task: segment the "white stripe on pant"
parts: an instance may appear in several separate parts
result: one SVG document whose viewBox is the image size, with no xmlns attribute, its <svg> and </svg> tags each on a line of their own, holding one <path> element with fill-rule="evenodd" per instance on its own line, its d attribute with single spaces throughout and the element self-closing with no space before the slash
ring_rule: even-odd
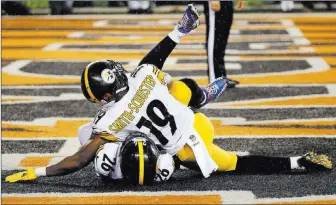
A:
<svg viewBox="0 0 336 205">
<path fill-rule="evenodd" d="M 215 79 L 214 62 L 214 58 L 213 51 L 214 53 L 215 31 L 215 13 L 211 8 L 210 1 L 208 2 L 209 6 L 209 26 L 208 45 L 208 58 L 209 74 L 210 82 L 213 82 Z"/>
</svg>

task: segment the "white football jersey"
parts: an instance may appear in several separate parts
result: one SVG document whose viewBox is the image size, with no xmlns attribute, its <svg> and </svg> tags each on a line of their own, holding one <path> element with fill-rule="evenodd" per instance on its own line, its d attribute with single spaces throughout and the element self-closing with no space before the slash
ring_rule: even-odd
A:
<svg viewBox="0 0 336 205">
<path fill-rule="evenodd" d="M 154 66 L 149 64 L 145 64 L 138 67 L 128 78 L 129 91 L 121 100 L 116 103 L 109 103 L 103 106 L 93 122 L 93 132 L 100 135 L 105 139 L 123 141 L 131 133 L 138 131 L 144 133 L 156 143 L 161 145 L 169 154 L 174 155 L 184 146 L 193 129 L 194 117 L 193 111 L 178 101 L 170 94 L 165 81 L 163 72 Z"/>
<path fill-rule="evenodd" d="M 120 154 L 119 156 L 120 151 L 121 143 L 107 143 L 103 145 L 97 150 L 96 156 L 94 160 L 96 174 L 97 173 L 101 175 L 109 177 L 113 179 L 122 179 L 123 177 L 120 166 Z"/>
<path fill-rule="evenodd" d="M 121 162 L 120 149 L 122 143 L 118 142 L 113 142 L 111 143 L 106 143 L 100 147 L 97 151 L 96 156 L 94 160 L 95 170 L 98 175 L 102 175 L 116 180 L 119 179 L 124 179 L 121 170 Z M 160 154 L 157 161 L 156 169 L 156 173 L 154 181 L 158 182 L 167 181 L 171 176 L 174 171 L 175 165 L 172 156 L 167 153 L 165 154 Z"/>
<path fill-rule="evenodd" d="M 120 166 L 121 161 L 120 150 L 122 142 L 110 142 L 100 146 L 96 153 L 94 161 L 95 170 L 98 175 L 102 175 L 114 179 L 122 179 L 123 177 Z M 167 153 L 163 154 L 161 153 L 158 157 L 156 168 L 156 173 L 154 181 L 159 182 L 166 181 L 170 178 L 174 171 L 175 167 L 174 161 L 172 156 Z M 88 142 L 90 138 L 92 131 L 92 123 L 88 123 L 81 126 L 78 130 L 78 135 L 81 146 L 82 145 Z"/>
</svg>

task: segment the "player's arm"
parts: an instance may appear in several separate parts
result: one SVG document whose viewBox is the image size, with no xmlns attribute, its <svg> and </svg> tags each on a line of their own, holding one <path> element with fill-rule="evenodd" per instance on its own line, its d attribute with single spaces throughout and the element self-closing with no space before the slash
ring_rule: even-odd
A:
<svg viewBox="0 0 336 205">
<path fill-rule="evenodd" d="M 163 40 L 156 45 L 144 58 L 140 61 L 139 66 L 145 64 L 150 64 L 154 65 L 159 69 L 161 70 L 166 60 L 170 54 L 174 49 L 177 44 L 176 42 L 172 40 L 169 36 L 166 36 Z"/>
<path fill-rule="evenodd" d="M 143 58 L 139 64 L 139 65 L 146 64 L 150 64 L 155 65 L 158 69 L 162 69 L 165 62 L 168 57 L 174 49 L 175 47 L 180 41 L 183 36 L 189 34 L 192 30 L 196 29 L 199 24 L 199 13 L 198 13 L 196 8 L 191 4 L 189 4 L 187 9 L 182 19 L 174 29 L 172 32 L 171 32 L 162 40 Z"/>
<path fill-rule="evenodd" d="M 21 181 L 33 180 L 39 177 L 46 176 L 48 177 L 53 176 L 61 176 L 69 174 L 77 171 L 83 168 L 89 164 L 94 158 L 96 152 L 101 145 L 106 141 L 98 136 L 94 136 L 88 143 L 81 148 L 78 152 L 71 156 L 65 158 L 57 164 L 47 167 L 42 167 L 35 169 L 29 168 L 25 171 L 14 174 L 6 177 L 5 181 L 11 183 Z"/>
<path fill-rule="evenodd" d="M 94 159 L 95 155 L 96 152 L 101 145 L 105 143 L 105 140 L 100 137 L 96 135 L 87 144 L 83 145 L 79 151 L 73 155 L 65 158 L 60 162 L 54 165 L 50 166 L 46 168 L 46 176 L 60 176 L 69 174 L 74 172 L 85 167 Z"/>
</svg>

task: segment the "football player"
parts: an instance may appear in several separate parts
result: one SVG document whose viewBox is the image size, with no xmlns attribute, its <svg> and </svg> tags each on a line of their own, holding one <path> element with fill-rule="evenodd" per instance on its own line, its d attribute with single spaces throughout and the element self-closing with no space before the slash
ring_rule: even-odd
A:
<svg viewBox="0 0 336 205">
<path fill-rule="evenodd" d="M 133 184 L 150 184 L 155 181 L 156 182 L 166 181 L 169 179 L 175 168 L 173 157 L 169 154 L 161 150 L 160 151 L 155 143 L 145 135 L 139 132 L 134 132 L 127 137 L 124 142 L 116 141 L 112 142 L 108 142 L 100 146 L 96 153 L 94 160 L 95 172 L 104 182 L 108 182 L 116 180 L 121 180 L 123 179 Z M 78 130 L 78 135 L 81 146 L 84 144 L 90 139 L 92 131 L 92 124 L 90 123 L 81 126 Z M 141 167 L 140 164 L 144 164 Z"/>
<path fill-rule="evenodd" d="M 141 132 L 173 157 L 175 154 L 184 166 L 200 170 L 205 178 L 215 171 L 243 171 L 272 172 L 285 171 L 297 168 L 302 168 L 308 170 L 324 170 L 331 169 L 331 161 L 324 155 L 317 155 L 313 153 L 302 157 L 293 157 L 289 158 L 258 156 L 247 156 L 239 157 L 234 153 L 226 151 L 213 144 L 214 130 L 212 123 L 205 115 L 193 111 L 221 95 L 227 84 L 227 80 L 223 78 L 218 79 L 202 90 L 193 79 L 183 79 L 179 81 L 170 80 L 161 70 L 166 59 L 183 36 L 189 33 L 199 25 L 199 15 L 195 7 L 190 3 L 182 19 L 171 33 L 170 33 L 144 57 L 137 68 L 132 74 L 128 74 L 120 63 L 110 60 L 96 61 L 91 63 L 84 69 L 81 79 L 82 92 L 89 101 L 102 105 L 102 106 L 92 124 L 92 135 L 89 141 L 75 154 L 66 158 L 54 165 L 32 169 L 7 177 L 5 181 L 12 182 L 35 179 L 41 176 L 57 176 L 72 173 L 88 165 L 95 158 L 97 150 L 106 142 L 125 141 L 133 132 Z M 151 156 L 149 148 L 144 149 L 144 144 L 141 140 L 133 142 L 139 149 L 133 150 L 138 168 L 134 174 L 138 184 L 145 184 L 154 180 L 154 174 L 146 175 L 145 156 L 145 151 Z M 150 176 L 148 180 L 144 180 L 145 176 Z"/>
</svg>

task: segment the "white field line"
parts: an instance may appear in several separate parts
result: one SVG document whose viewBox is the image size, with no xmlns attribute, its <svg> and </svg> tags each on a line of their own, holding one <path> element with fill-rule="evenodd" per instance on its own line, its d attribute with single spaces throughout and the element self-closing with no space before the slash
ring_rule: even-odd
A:
<svg viewBox="0 0 336 205">
<path fill-rule="evenodd" d="M 59 96 L 13 96 L 15 97 L 11 96 L 4 95 L 3 94 L 2 99 L 11 98 L 16 98 L 19 100 L 17 101 L 10 101 L 2 102 L 2 104 L 27 104 L 45 102 L 52 102 L 61 101 L 85 100 L 85 98 L 83 94 L 79 93 L 63 93 Z M 20 98 L 33 98 L 30 100 L 20 100 Z"/>
<path fill-rule="evenodd" d="M 310 196 L 297 197 L 285 198 L 266 198 L 256 199 L 255 198 L 254 203 L 274 203 L 291 202 L 305 202 L 329 200 L 336 200 L 336 195 L 312 195 Z"/>
<path fill-rule="evenodd" d="M 336 138 L 336 132 L 335 135 L 325 135 L 321 136 L 313 135 L 276 135 L 226 135 L 216 136 L 215 139 L 276 139 L 274 138 L 279 139 L 298 138 L 319 138 L 317 139 L 326 138 L 331 139 Z"/>
<path fill-rule="evenodd" d="M 221 125 L 253 125 L 257 124 L 261 125 L 266 124 L 264 125 L 275 123 L 283 123 L 281 124 L 290 123 L 306 123 L 319 121 L 320 122 L 335 122 L 336 120 L 336 118 L 320 118 L 300 119 L 294 119 L 276 120 L 272 120 L 256 121 L 258 120 L 252 121 L 248 121 L 244 118 L 240 117 L 232 118 L 224 118 L 218 117 L 220 118 L 213 117 L 209 117 L 209 119 L 214 120 L 219 120 L 221 121 Z"/>
<path fill-rule="evenodd" d="M 34 85 L 28 86 L 30 85 L 25 86 L 21 86 L 22 85 L 18 86 L 2 86 L 2 89 L 55 89 L 72 88 L 78 88 L 76 89 L 80 88 L 80 85 Z"/>
<path fill-rule="evenodd" d="M 61 15 L 38 15 L 28 18 L 32 20 L 47 19 L 64 20 L 71 19 L 73 20 L 77 19 L 82 20 L 80 19 L 91 20 L 130 20 L 134 19 L 139 20 L 149 20 L 147 19 L 159 20 L 163 19 L 168 20 L 181 20 L 181 14 L 167 14 L 153 15 L 149 17 L 147 16 L 136 15 L 120 14 L 116 15 L 110 14 L 88 15 L 83 15 L 69 15 L 65 16 Z M 262 13 L 252 13 L 254 14 L 246 13 L 237 13 L 235 16 L 235 20 L 251 20 L 255 21 L 257 17 L 261 22 L 263 19 L 268 21 L 270 20 L 275 21 L 279 21 L 279 13 L 270 13 L 264 12 Z M 319 13 L 282 13 L 281 16 L 282 19 L 287 19 L 299 17 L 306 17 L 310 18 L 315 17 L 335 17 L 335 14 L 330 12 L 323 12 Z M 3 16 L 3 20 L 10 19 L 10 20 L 17 19 L 27 19 L 27 17 L 21 16 Z M 202 20 L 204 18 L 201 16 Z"/>
<path fill-rule="evenodd" d="M 243 74 L 233 75 L 231 76 L 242 77 L 247 77 L 266 76 L 264 77 L 273 76 L 279 76 L 279 75 L 283 76 L 283 75 L 307 73 L 318 72 L 322 72 L 327 70 L 331 68 L 330 67 L 329 64 L 324 61 L 325 60 L 319 57 L 315 57 L 313 58 L 307 58 L 305 59 L 307 62 L 311 67 L 307 69 L 301 70 L 288 71 L 280 72 L 265 73 L 249 74 Z"/>
<path fill-rule="evenodd" d="M 86 120 L 90 121 L 94 119 L 95 118 L 80 118 L 68 117 L 70 118 L 62 117 L 48 117 L 46 118 L 37 118 L 32 121 L 2 121 L 2 123 L 18 125 L 25 125 L 42 126 L 47 126 L 54 127 L 57 121 L 60 120 L 69 121 L 69 122 L 77 120 L 77 121 L 82 120 Z"/>
<path fill-rule="evenodd" d="M 321 97 L 336 97 L 335 93 L 331 93 L 327 94 L 320 94 L 308 95 L 296 96 L 282 97 L 264 98 L 253 100 L 245 100 L 226 102 L 216 102 L 210 103 L 205 106 L 207 108 L 213 108 L 224 107 L 228 106 L 228 107 L 232 106 L 231 108 L 241 105 L 245 104 L 254 103 L 262 103 L 278 101 L 296 100 L 307 99 L 311 99 Z M 274 107 L 278 107 L 279 106 L 273 105 Z M 248 107 L 253 107 L 253 105 L 252 105 Z M 293 106 L 296 107 L 297 105 Z M 260 106 L 261 105 L 257 106 L 260 107 Z"/>
<path fill-rule="evenodd" d="M 79 76 L 71 75 L 51 75 L 43 74 L 29 73 L 21 71 L 20 69 L 26 66 L 33 61 L 29 60 L 17 60 L 19 61 L 15 61 L 3 67 L 2 68 L 2 72 L 6 72 L 6 73 L 14 75 L 27 76 L 45 77 L 60 78 L 79 78 Z"/>
</svg>

